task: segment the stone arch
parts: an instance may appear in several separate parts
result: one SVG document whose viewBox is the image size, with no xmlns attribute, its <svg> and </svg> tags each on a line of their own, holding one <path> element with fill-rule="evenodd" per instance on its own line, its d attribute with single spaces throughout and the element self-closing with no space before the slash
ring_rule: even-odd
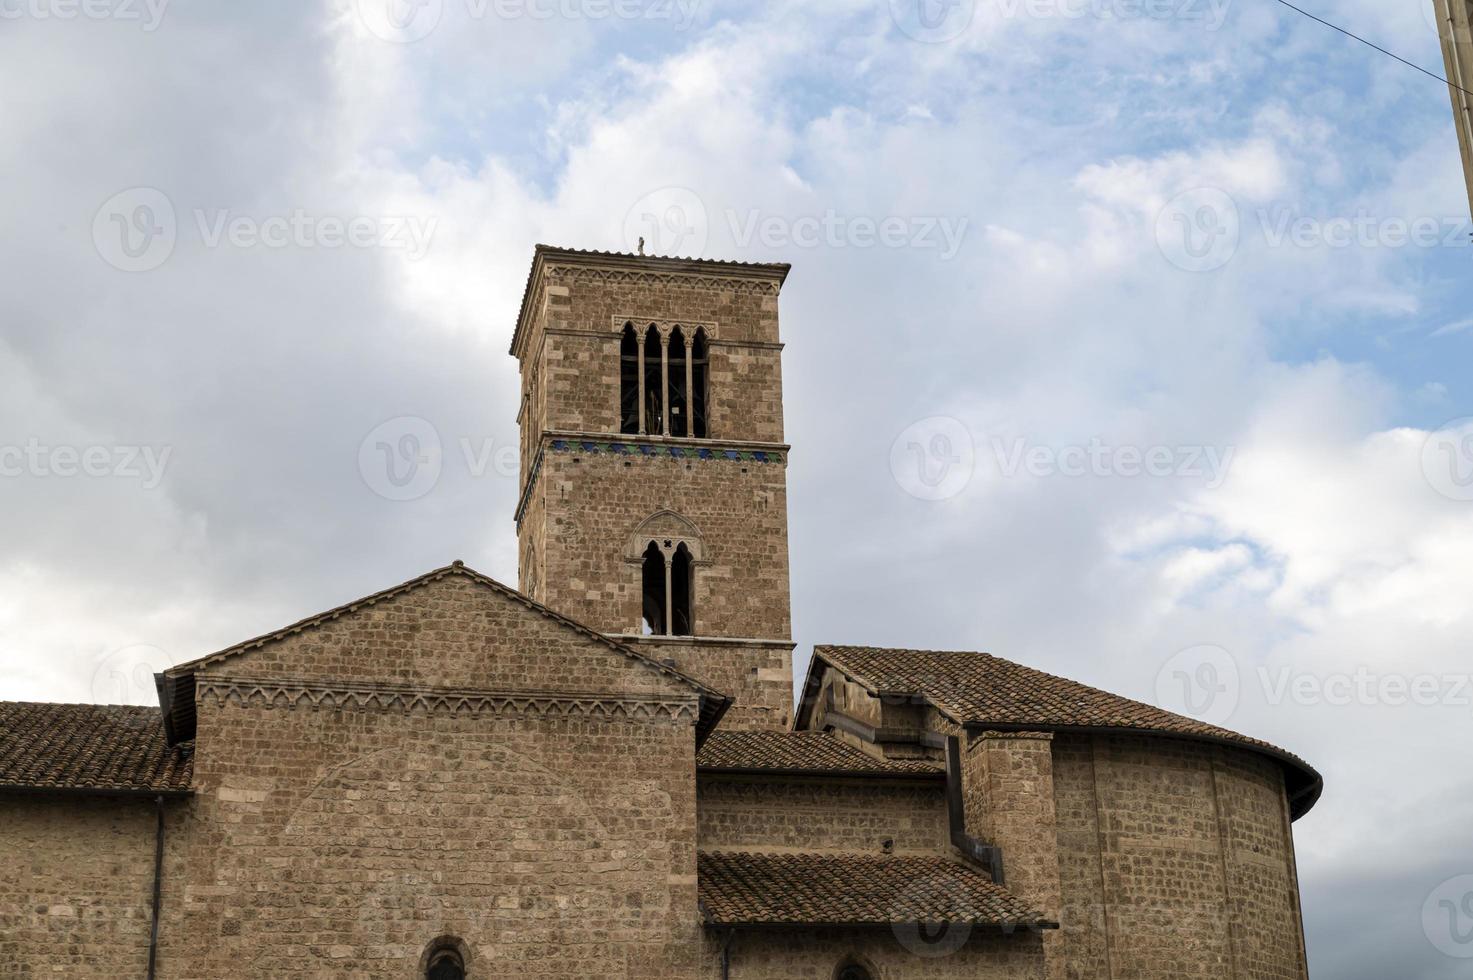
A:
<svg viewBox="0 0 1473 980">
<path fill-rule="evenodd" d="M 672 555 L 681 543 L 685 544 L 695 565 L 710 564 L 710 557 L 707 553 L 700 531 L 693 522 L 673 510 L 662 509 L 644 519 L 628 536 L 626 550 L 626 560 L 637 563 L 643 560 L 644 553 L 652 541 L 668 556 Z"/>
<path fill-rule="evenodd" d="M 626 544 L 626 561 L 638 567 L 636 574 L 640 600 L 640 616 L 635 627 L 644 635 L 694 636 L 697 624 L 696 589 L 697 568 L 711 563 L 698 528 L 687 517 L 663 508 L 645 519 L 631 533 Z"/>
</svg>

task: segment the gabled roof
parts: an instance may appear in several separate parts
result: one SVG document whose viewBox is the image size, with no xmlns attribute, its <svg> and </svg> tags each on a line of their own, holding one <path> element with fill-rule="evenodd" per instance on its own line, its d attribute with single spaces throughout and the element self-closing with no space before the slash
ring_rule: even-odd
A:
<svg viewBox="0 0 1473 980">
<path fill-rule="evenodd" d="M 152 707 L 105 705 L 0 702 L 0 789 L 115 794 L 181 795 L 189 791 L 193 761 L 193 743 L 168 746 L 159 709 Z"/>
<path fill-rule="evenodd" d="M 774 280 L 781 286 L 792 267 L 787 263 L 752 263 L 739 261 L 645 255 L 623 252 L 577 249 L 536 244 L 508 353 L 516 355 L 529 318 L 529 306 L 539 274 L 547 262 L 560 260 L 598 267 L 643 269 L 653 271 L 730 276 L 736 278 L 757 278 Z"/>
<path fill-rule="evenodd" d="M 701 852 L 698 856 L 699 898 L 704 921 L 717 926 L 889 926 L 895 924 L 958 924 L 1014 928 L 1054 928 L 1058 926 L 1021 899 L 968 866 L 940 857 L 887 857 L 841 854 L 770 854 Z"/>
<path fill-rule="evenodd" d="M 703 741 L 731 704 L 731 699 L 675 668 L 668 666 L 550 609 L 516 590 L 504 585 L 457 560 L 450 565 L 438 568 L 395 586 L 307 618 L 275 631 L 242 642 L 170 669 L 156 676 L 167 729 L 171 743 L 192 738 L 194 726 L 194 675 L 201 669 L 321 626 L 364 609 L 453 576 L 463 577 L 629 659 L 670 678 L 696 694 L 700 701 L 699 739 Z"/>
<path fill-rule="evenodd" d="M 716 772 L 839 776 L 944 777 L 944 769 L 938 764 L 922 760 L 902 761 L 876 758 L 827 732 L 805 731 L 720 731 L 712 732 L 698 755 L 697 766 L 703 772 Z"/>
<path fill-rule="evenodd" d="M 1322 777 L 1303 760 L 1271 744 L 984 653 L 895 649 L 855 646 L 816 646 L 794 726 L 806 726 L 821 679 L 821 663 L 833 667 L 876 695 L 924 700 L 958 725 L 1010 730 L 1079 731 L 1165 735 L 1248 748 L 1271 758 L 1284 768 L 1292 814 L 1297 819 L 1315 804 L 1323 788 Z"/>
</svg>

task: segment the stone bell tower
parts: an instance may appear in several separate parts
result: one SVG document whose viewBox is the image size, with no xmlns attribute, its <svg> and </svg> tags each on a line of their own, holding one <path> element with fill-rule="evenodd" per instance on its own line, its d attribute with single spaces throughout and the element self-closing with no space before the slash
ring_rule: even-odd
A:
<svg viewBox="0 0 1473 980">
<path fill-rule="evenodd" d="M 783 443 L 778 297 L 789 266 L 587 252 L 538 245 L 510 350 L 521 362 L 521 491 L 516 515 L 521 590 L 539 602 L 675 666 L 736 699 L 723 727 L 784 730 L 790 721 L 793 704 L 786 491 L 787 445 Z"/>
</svg>

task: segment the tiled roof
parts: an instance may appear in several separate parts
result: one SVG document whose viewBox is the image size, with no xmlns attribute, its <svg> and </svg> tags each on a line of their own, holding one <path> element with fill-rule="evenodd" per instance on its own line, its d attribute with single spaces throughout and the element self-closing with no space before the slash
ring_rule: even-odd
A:
<svg viewBox="0 0 1473 980">
<path fill-rule="evenodd" d="M 166 744 L 160 710 L 154 707 L 0 702 L 0 788 L 63 790 L 106 792 L 113 791 L 175 793 L 188 791 L 192 772 L 193 743 L 170 747 Z"/>
<path fill-rule="evenodd" d="M 895 649 L 853 646 L 816 646 L 814 660 L 826 662 L 880 694 L 922 697 L 957 723 L 1046 730 L 1091 729 L 1131 730 L 1237 744 L 1270 755 L 1285 766 L 1297 816 L 1311 808 L 1323 786 L 1319 774 L 1303 760 L 1268 743 L 984 653 Z M 806 692 L 799 719 L 810 709 L 811 692 Z M 810 684 L 817 678 L 811 671 Z"/>
<path fill-rule="evenodd" d="M 698 756 L 698 766 L 704 770 L 771 771 L 809 771 L 830 774 L 917 776 L 944 775 L 941 764 L 922 761 L 895 761 L 878 759 L 826 732 L 800 731 L 718 731 L 709 737 Z"/>
<path fill-rule="evenodd" d="M 940 857 L 887 857 L 850 855 L 717 853 L 699 853 L 699 897 L 706 922 L 727 925 L 886 925 L 894 923 L 959 923 L 994 926 L 1053 927 L 1043 915 L 975 869 Z"/>
</svg>

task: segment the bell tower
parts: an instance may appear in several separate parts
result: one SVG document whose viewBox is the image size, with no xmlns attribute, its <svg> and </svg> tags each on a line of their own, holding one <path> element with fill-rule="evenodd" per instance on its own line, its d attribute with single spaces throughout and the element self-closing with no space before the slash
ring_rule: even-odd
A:
<svg viewBox="0 0 1473 980">
<path fill-rule="evenodd" d="M 789 726 L 793 704 L 786 491 L 787 446 L 783 440 L 778 297 L 790 266 L 591 252 L 538 245 L 510 349 L 520 362 L 521 491 L 516 513 L 521 591 L 561 613 L 669 663 L 736 699 L 723 727 L 778 730 Z"/>
</svg>

